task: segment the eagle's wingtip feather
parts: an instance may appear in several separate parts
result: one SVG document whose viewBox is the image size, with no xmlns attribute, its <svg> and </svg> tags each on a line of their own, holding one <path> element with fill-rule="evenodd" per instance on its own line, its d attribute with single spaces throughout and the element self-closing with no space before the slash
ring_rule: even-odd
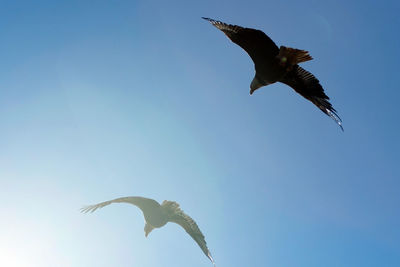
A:
<svg viewBox="0 0 400 267">
<path fill-rule="evenodd" d="M 327 113 L 339 126 L 344 133 L 344 129 L 342 125 L 342 121 L 341 119 L 334 109 L 332 110 L 327 109 Z"/>
</svg>

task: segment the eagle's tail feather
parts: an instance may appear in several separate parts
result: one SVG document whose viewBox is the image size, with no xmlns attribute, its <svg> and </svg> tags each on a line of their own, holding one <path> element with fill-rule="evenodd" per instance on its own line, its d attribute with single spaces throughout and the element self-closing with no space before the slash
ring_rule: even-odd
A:
<svg viewBox="0 0 400 267">
<path fill-rule="evenodd" d="M 299 63 L 308 61 L 313 59 L 309 54 L 309 52 L 304 50 L 296 49 L 283 46 L 281 46 L 279 51 L 278 58 L 280 58 L 283 63 L 287 62 L 291 65 L 299 64 Z"/>
</svg>

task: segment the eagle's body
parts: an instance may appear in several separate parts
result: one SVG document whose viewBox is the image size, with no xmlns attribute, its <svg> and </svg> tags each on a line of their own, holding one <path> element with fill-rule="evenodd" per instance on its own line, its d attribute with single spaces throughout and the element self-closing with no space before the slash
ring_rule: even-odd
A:
<svg viewBox="0 0 400 267">
<path fill-rule="evenodd" d="M 195 221 L 181 210 L 177 202 L 164 200 L 161 205 L 156 201 L 152 199 L 141 197 L 123 197 L 103 202 L 93 205 L 87 206 L 81 209 L 82 212 L 94 212 L 95 210 L 114 203 L 129 203 L 138 207 L 142 210 L 145 220 L 145 225 L 144 229 L 146 237 L 155 228 L 160 228 L 169 222 L 173 222 L 178 224 L 185 229 L 185 230 L 196 242 L 200 247 L 206 256 L 215 264 L 210 252 L 207 247 L 204 235 L 201 232 Z"/>
<path fill-rule="evenodd" d="M 281 82 L 290 86 L 298 93 L 314 104 L 326 114 L 336 121 L 343 131 L 341 120 L 329 101 L 329 97 L 325 94 L 323 89 L 318 80 L 309 72 L 300 67 L 298 64 L 313 59 L 307 51 L 281 46 L 280 48 L 263 32 L 259 30 L 228 24 L 208 18 L 202 18 L 208 21 L 217 28 L 225 33 L 227 37 L 246 51 L 253 60 L 255 67 L 255 76 L 250 86 L 250 94 L 261 87 L 277 82 Z"/>
</svg>

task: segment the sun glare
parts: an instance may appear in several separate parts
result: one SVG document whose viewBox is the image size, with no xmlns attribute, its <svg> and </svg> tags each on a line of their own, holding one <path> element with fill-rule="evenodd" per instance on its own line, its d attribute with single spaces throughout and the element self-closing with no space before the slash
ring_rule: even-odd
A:
<svg viewBox="0 0 400 267">
<path fill-rule="evenodd" d="M 23 221 L 20 223 L 15 223 L 15 220 L 1 223 L 0 233 L 1 237 L 0 242 L 0 266 L 15 267 L 63 266 L 67 266 L 58 259 L 55 258 L 58 257 L 54 251 L 54 242 L 51 229 L 45 229 L 45 226 L 36 222 L 28 221 Z"/>
</svg>

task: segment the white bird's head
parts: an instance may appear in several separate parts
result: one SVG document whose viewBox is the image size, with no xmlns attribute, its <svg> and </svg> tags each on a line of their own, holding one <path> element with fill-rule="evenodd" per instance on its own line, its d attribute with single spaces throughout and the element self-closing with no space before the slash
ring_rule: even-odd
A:
<svg viewBox="0 0 400 267">
<path fill-rule="evenodd" d="M 148 236 L 150 232 L 154 229 L 154 227 L 147 223 L 146 223 L 144 228 L 145 236 L 146 237 Z"/>
</svg>

